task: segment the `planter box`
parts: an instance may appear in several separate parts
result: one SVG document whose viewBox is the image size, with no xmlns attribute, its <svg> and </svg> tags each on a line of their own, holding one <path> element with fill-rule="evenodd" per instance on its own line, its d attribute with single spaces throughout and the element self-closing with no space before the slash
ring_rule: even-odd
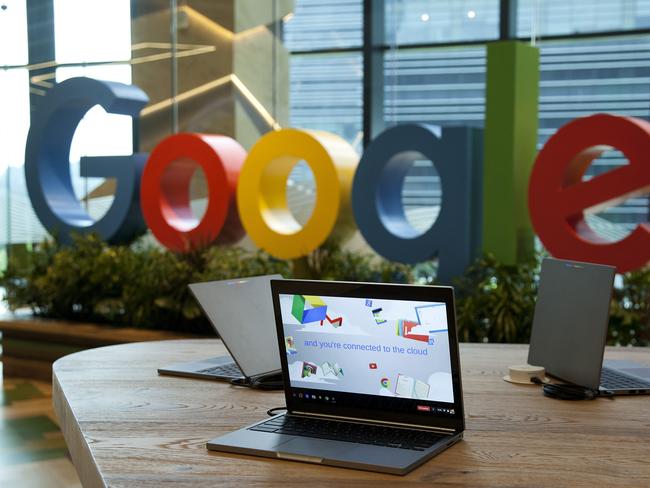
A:
<svg viewBox="0 0 650 488">
<path fill-rule="evenodd" d="M 4 377 L 20 377 L 51 381 L 51 366 L 54 361 L 66 355 L 83 350 L 92 348 L 125 343 L 186 338 L 196 338 L 201 336 L 156 330 L 115 327 L 105 325 L 71 322 L 39 318 L 29 315 L 4 315 L 0 320 L 0 332 L 2 336 L 2 368 Z"/>
</svg>

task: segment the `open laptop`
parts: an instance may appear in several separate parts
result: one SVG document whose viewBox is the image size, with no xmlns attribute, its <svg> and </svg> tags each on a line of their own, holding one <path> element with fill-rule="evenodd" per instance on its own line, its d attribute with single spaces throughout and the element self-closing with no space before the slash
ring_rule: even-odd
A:
<svg viewBox="0 0 650 488">
<path fill-rule="evenodd" d="M 650 394 L 650 367 L 627 361 L 603 361 L 609 320 L 609 311 L 616 268 L 610 266 L 547 258 L 542 263 L 539 285 L 532 330 L 528 360 L 529 364 L 543 366 L 549 374 L 567 382 L 596 390 L 606 391 L 612 394 Z"/>
<path fill-rule="evenodd" d="M 282 279 L 282 275 L 266 275 L 254 277 L 190 284 L 189 288 L 231 355 L 204 359 L 192 362 L 172 364 L 158 369 L 159 374 L 223 380 L 236 380 L 270 378 L 279 375 L 281 369 L 279 353 L 274 346 L 277 342 L 269 282 L 273 279 Z"/>
<path fill-rule="evenodd" d="M 207 447 L 214 450 L 398 474 L 404 474 L 461 439 L 465 428 L 453 291 L 450 287 L 421 286 L 289 280 L 273 281 L 271 286 L 285 389 L 287 412 L 209 441 Z"/>
</svg>

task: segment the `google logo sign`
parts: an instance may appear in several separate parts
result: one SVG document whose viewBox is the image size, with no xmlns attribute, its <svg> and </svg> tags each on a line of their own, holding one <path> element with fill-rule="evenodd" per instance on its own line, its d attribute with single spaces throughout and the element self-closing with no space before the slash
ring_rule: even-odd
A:
<svg viewBox="0 0 650 488">
<path fill-rule="evenodd" d="M 27 139 L 25 166 L 28 193 L 34 209 L 43 226 L 66 244 L 72 233 L 95 232 L 110 243 L 127 243 L 148 227 L 161 244 L 174 251 L 185 252 L 210 243 L 235 243 L 247 233 L 256 245 L 278 258 L 291 259 L 306 255 L 324 243 L 329 236 L 348 237 L 357 227 L 371 248 L 390 260 L 413 263 L 439 256 L 439 279 L 443 281 L 459 274 L 481 250 L 482 207 L 482 178 L 488 169 L 482 166 L 482 130 L 468 127 L 438 128 L 422 124 L 401 125 L 382 132 L 366 149 L 361 159 L 348 142 L 333 133 L 289 128 L 262 135 L 248 153 L 237 141 L 224 135 L 185 133 L 172 135 L 160 141 L 150 154 L 137 153 L 129 156 L 83 157 L 80 163 L 81 176 L 115 178 L 116 188 L 113 203 L 105 215 L 96 221 L 89 216 L 74 194 L 69 169 L 70 145 L 78 123 L 89 109 L 100 104 L 107 112 L 137 117 L 149 99 L 138 86 L 84 78 L 72 78 L 52 87 L 36 109 Z M 601 242 L 585 225 L 584 210 L 600 204 L 650 191 L 650 173 L 646 155 L 650 152 L 650 124 L 640 120 L 603 114 L 573 121 L 556 133 L 539 153 L 528 187 L 528 207 L 534 228 L 545 246 L 558 257 L 615 264 L 621 272 L 637 268 L 650 262 L 650 226 L 641 223 L 626 239 L 613 243 Z M 415 157 L 434 161 L 441 179 L 443 197 L 440 214 L 431 228 L 420 234 L 409 225 L 404 212 L 401 196 L 403 181 Z M 287 206 L 286 181 L 294 165 L 302 159 L 308 163 L 314 176 L 318 196 L 310 219 L 301 227 Z M 600 154 L 603 145 L 613 146 L 624 152 L 631 164 L 583 183 L 581 179 L 590 162 Z M 199 167 L 204 173 L 208 189 L 208 203 L 204 214 L 199 220 L 190 208 L 190 178 Z"/>
</svg>

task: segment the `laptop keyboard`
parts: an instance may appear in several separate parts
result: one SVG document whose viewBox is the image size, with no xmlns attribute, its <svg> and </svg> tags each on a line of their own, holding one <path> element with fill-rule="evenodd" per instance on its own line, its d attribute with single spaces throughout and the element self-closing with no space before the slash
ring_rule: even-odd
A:
<svg viewBox="0 0 650 488">
<path fill-rule="evenodd" d="M 244 376 L 240 368 L 234 363 L 228 363 L 226 364 L 220 365 L 212 367 L 197 371 L 198 373 L 215 375 L 216 376 L 221 376 L 233 378 L 239 378 Z"/>
<path fill-rule="evenodd" d="M 613 390 L 620 389 L 650 389 L 650 382 L 649 382 L 629 376 L 611 369 L 604 367 L 601 372 L 600 386 L 605 389 Z"/>
<path fill-rule="evenodd" d="M 249 430 L 341 441 L 422 451 L 431 447 L 443 436 L 435 433 L 419 430 L 388 427 L 356 423 L 284 415 L 249 428 Z"/>
</svg>

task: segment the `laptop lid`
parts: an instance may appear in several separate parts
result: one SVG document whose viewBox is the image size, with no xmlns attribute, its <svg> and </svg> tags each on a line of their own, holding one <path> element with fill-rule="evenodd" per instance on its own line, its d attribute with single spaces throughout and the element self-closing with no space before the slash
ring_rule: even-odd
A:
<svg viewBox="0 0 650 488">
<path fill-rule="evenodd" d="M 189 284 L 190 289 L 212 325 L 235 361 L 245 375 L 251 377 L 279 371 L 281 367 L 278 351 L 275 347 L 269 347 L 277 342 L 269 282 L 273 279 L 282 280 L 282 275 L 267 275 L 254 277 Z"/>
<path fill-rule="evenodd" d="M 568 382 L 594 389 L 599 387 L 600 377 L 609 320 L 609 313 L 615 270 L 612 266 L 546 258 L 542 263 L 532 329 L 528 359 L 529 364 L 543 366 L 549 374 Z"/>
<path fill-rule="evenodd" d="M 289 280 L 272 281 L 271 286 L 285 387 L 286 405 L 290 413 L 308 413 L 430 427 L 455 431 L 464 430 L 464 419 L 453 289 L 445 287 Z"/>
</svg>

